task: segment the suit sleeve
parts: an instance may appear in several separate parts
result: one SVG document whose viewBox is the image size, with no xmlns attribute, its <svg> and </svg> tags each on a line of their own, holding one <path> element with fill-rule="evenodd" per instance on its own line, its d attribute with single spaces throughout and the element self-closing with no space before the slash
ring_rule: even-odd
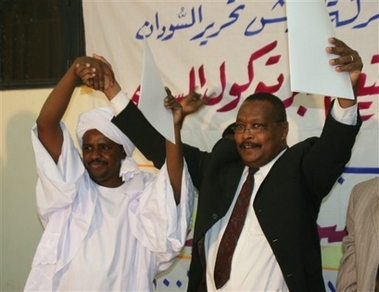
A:
<svg viewBox="0 0 379 292">
<path fill-rule="evenodd" d="M 135 145 L 148 160 L 152 161 L 155 167 L 159 169 L 163 166 L 166 156 L 165 138 L 152 126 L 133 102 L 129 102 L 127 106 L 116 116 L 111 120 Z M 202 182 L 203 173 L 210 159 L 211 154 L 189 145 L 183 143 L 183 155 L 186 161 L 191 178 L 195 187 L 199 189 Z"/>
<path fill-rule="evenodd" d="M 165 161 L 165 138 L 152 126 L 133 102 L 129 102 L 127 106 L 115 117 L 111 121 L 129 138 L 148 160 L 152 161 L 155 167 L 160 169 L 163 165 Z"/>
<path fill-rule="evenodd" d="M 302 168 L 309 186 L 318 201 L 320 201 L 328 194 L 338 178 L 343 172 L 347 163 L 349 162 L 354 144 L 362 122 L 359 115 L 356 125 L 346 125 L 335 120 L 329 112 L 329 114 L 326 119 L 324 127 L 322 132 L 320 138 L 315 141 L 304 157 Z"/>
<path fill-rule="evenodd" d="M 337 279 L 337 291 L 357 291 L 357 273 L 356 269 L 355 248 L 355 241 L 354 218 L 354 188 L 349 201 L 346 222 L 347 230 L 348 234 L 343 238 L 342 246 L 343 250 L 343 256 L 340 262 L 340 264 Z"/>
</svg>

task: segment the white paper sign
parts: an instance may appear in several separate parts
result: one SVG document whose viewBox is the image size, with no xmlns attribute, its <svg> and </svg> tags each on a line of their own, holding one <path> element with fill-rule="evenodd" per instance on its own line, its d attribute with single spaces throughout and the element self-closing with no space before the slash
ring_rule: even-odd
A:
<svg viewBox="0 0 379 292">
<path fill-rule="evenodd" d="M 164 99 L 167 95 L 157 67 L 147 41 L 145 38 L 144 45 L 144 50 L 143 67 L 141 85 L 140 97 L 138 106 L 147 119 L 156 129 L 163 136 L 172 143 L 175 143 L 175 139 L 173 121 L 173 115 L 171 110 L 167 110 L 164 106 Z"/>
<path fill-rule="evenodd" d="M 342 97 L 354 100 L 354 96 L 348 72 L 339 72 L 335 71 L 335 67 L 330 65 L 327 61 L 337 56 L 326 53 L 326 47 L 332 45 L 328 42 L 328 38 L 335 36 L 331 21 L 327 11 L 325 2 L 322 0 L 286 0 L 287 12 L 287 18 L 289 41 L 289 53 L 290 67 L 291 89 L 294 92 L 301 92 L 336 97 Z"/>
</svg>

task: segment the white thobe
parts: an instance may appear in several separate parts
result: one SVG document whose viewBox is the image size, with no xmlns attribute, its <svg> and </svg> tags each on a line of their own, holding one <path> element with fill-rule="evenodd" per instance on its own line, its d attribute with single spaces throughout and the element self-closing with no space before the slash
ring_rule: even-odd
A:
<svg viewBox="0 0 379 292">
<path fill-rule="evenodd" d="M 32 267 L 24 291 L 153 291 L 153 280 L 157 273 L 168 268 L 174 259 L 181 251 L 185 242 L 193 205 L 193 188 L 186 166 L 183 171 L 181 195 L 181 203 L 176 207 L 166 167 L 164 165 L 156 176 L 145 172 L 137 173 L 133 178 L 117 188 L 105 188 L 94 183 L 84 168 L 81 158 L 73 143 L 63 123 L 64 140 L 61 156 L 56 164 L 38 139 L 36 129 L 32 130 L 32 138 L 36 159 L 38 176 L 37 191 L 37 204 L 40 217 L 45 229 L 33 260 Z"/>
</svg>

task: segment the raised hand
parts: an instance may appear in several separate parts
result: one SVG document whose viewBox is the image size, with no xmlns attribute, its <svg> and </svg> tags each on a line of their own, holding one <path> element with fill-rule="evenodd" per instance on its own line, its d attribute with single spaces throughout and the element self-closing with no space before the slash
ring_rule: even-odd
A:
<svg viewBox="0 0 379 292">
<path fill-rule="evenodd" d="M 182 110 L 183 110 L 182 106 L 175 98 L 171 93 L 170 89 L 167 87 L 165 87 L 166 93 L 167 93 L 167 97 L 164 100 L 164 105 L 167 109 L 171 109 L 173 113 L 174 125 L 181 127 L 182 123 L 184 118 Z"/>
<path fill-rule="evenodd" d="M 362 60 L 358 52 L 354 50 L 348 46 L 342 41 L 336 38 L 329 38 L 329 42 L 334 46 L 327 47 L 326 49 L 328 53 L 339 55 L 339 57 L 330 60 L 329 63 L 335 66 L 335 69 L 340 72 L 349 72 L 351 81 L 353 87 L 357 86 L 359 79 L 363 66 Z"/>
<path fill-rule="evenodd" d="M 103 91 L 114 84 L 115 80 L 113 71 L 109 63 L 97 58 L 93 58 L 85 56 L 86 57 L 80 57 L 75 60 L 75 72 L 85 85 L 95 90 Z"/>
<path fill-rule="evenodd" d="M 180 101 L 180 103 L 182 107 L 182 112 L 183 118 L 184 120 L 184 117 L 197 111 L 204 105 L 207 104 L 208 99 L 203 98 L 203 96 L 195 91 L 192 91 Z"/>
</svg>

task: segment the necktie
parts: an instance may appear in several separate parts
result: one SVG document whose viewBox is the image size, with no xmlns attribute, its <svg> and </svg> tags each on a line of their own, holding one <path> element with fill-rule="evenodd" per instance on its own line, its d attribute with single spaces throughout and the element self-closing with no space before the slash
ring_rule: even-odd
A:
<svg viewBox="0 0 379 292">
<path fill-rule="evenodd" d="M 242 187 L 236 202 L 227 226 L 220 243 L 216 260 L 214 275 L 215 284 L 217 289 L 221 288 L 230 278 L 231 264 L 234 251 L 242 229 L 244 224 L 254 184 L 254 174 L 259 170 L 250 168 L 249 173 Z"/>
</svg>

